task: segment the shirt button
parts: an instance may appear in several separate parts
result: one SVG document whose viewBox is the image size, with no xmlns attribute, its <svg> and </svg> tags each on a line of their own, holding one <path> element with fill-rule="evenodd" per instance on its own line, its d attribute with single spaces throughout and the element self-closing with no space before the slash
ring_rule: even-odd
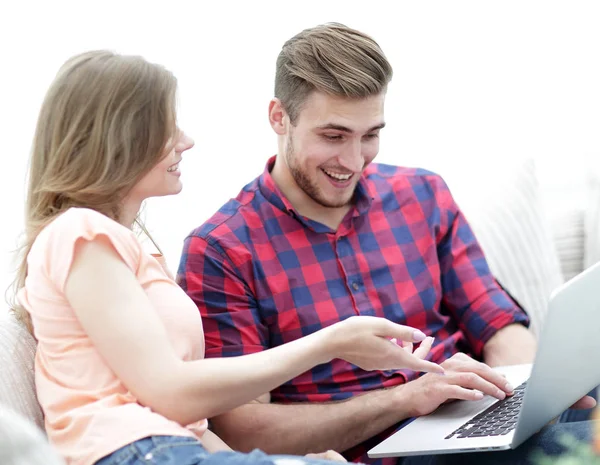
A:
<svg viewBox="0 0 600 465">
<path fill-rule="evenodd" d="M 358 291 L 359 287 L 359 284 L 356 282 L 355 281 L 352 285 L 352 288 L 356 291 Z"/>
<path fill-rule="evenodd" d="M 147 461 L 149 461 L 153 459 L 153 454 L 151 453 L 147 453 L 144 458 Z"/>
</svg>

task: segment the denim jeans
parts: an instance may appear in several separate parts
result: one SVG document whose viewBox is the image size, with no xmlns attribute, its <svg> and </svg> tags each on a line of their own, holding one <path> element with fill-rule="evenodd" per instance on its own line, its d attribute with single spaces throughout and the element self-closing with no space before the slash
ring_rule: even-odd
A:
<svg viewBox="0 0 600 465">
<path fill-rule="evenodd" d="M 229 465 L 330 465 L 334 462 L 324 460 L 310 459 L 296 456 L 274 455 L 269 456 L 257 449 L 247 454 L 238 452 L 228 451 L 213 453 L 209 453 L 198 440 L 188 437 L 166 436 L 152 436 L 134 442 L 97 461 L 95 465 Z"/>
</svg>

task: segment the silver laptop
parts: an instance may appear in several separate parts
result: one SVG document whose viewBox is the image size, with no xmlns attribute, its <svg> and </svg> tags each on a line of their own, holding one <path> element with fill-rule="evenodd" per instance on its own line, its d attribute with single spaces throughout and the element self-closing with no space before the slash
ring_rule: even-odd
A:
<svg viewBox="0 0 600 465">
<path fill-rule="evenodd" d="M 417 418 L 369 451 L 368 455 L 372 458 L 457 453 L 512 449 L 518 446 L 578 400 L 600 384 L 600 262 L 577 276 L 556 290 L 551 296 L 534 364 L 498 368 L 515 388 L 515 394 L 501 401 L 487 395 L 480 401 L 458 401 L 444 405 L 431 414 Z"/>
</svg>

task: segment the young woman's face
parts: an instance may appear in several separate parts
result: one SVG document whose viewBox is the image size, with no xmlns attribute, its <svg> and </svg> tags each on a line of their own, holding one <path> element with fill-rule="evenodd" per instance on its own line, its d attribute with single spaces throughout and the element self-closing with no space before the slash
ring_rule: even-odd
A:
<svg viewBox="0 0 600 465">
<path fill-rule="evenodd" d="M 160 162 L 138 182 L 132 191 L 131 196 L 139 200 L 144 200 L 150 197 L 173 195 L 178 194 L 182 189 L 182 184 L 180 179 L 181 173 L 179 165 L 182 159 L 182 154 L 194 146 L 194 141 L 182 131 L 178 129 L 174 137 L 169 140 L 166 146 L 167 148 Z"/>
</svg>

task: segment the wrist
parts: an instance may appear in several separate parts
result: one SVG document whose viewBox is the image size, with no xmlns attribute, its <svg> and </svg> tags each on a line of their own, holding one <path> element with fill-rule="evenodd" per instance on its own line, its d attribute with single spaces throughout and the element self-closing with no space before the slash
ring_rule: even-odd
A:
<svg viewBox="0 0 600 465">
<path fill-rule="evenodd" d="M 411 393 L 412 389 L 412 382 L 407 382 L 407 383 L 399 385 L 389 389 L 391 405 L 397 413 L 398 417 L 397 422 L 412 417 L 419 416 L 419 410 L 415 404 L 415 397 L 414 393 Z"/>
<path fill-rule="evenodd" d="M 339 358 L 341 354 L 339 336 L 338 323 L 337 323 L 328 327 L 321 329 L 305 339 L 310 342 L 311 346 L 315 349 L 314 354 L 317 364 L 322 364 L 331 362 L 335 358 Z"/>
</svg>

